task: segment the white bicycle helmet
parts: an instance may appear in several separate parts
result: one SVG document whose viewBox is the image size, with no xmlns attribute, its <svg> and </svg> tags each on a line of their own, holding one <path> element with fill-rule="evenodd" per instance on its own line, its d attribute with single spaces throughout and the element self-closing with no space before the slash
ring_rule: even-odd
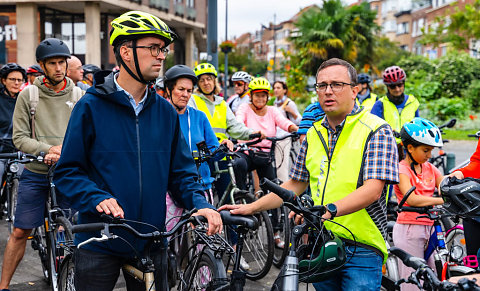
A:
<svg viewBox="0 0 480 291">
<path fill-rule="evenodd" d="M 416 117 L 410 122 L 405 124 L 402 128 L 400 134 L 402 141 L 403 145 L 411 144 L 415 146 L 420 145 L 427 145 L 435 147 L 439 147 L 443 146 L 443 143 L 440 130 L 434 123 L 424 118 Z"/>
<path fill-rule="evenodd" d="M 242 81 L 249 84 L 252 79 L 252 77 L 247 73 L 243 71 L 238 71 L 233 74 L 231 78 L 233 82 L 234 81 Z"/>
</svg>

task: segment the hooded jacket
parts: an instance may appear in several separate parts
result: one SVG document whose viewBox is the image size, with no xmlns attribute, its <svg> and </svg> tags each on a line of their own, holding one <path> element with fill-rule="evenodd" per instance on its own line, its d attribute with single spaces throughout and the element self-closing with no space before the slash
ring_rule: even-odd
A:
<svg viewBox="0 0 480 291">
<path fill-rule="evenodd" d="M 197 173 L 194 162 L 181 130 L 178 115 L 170 104 L 150 89 L 142 110 L 137 116 L 124 91 L 118 91 L 114 83 L 114 73 L 105 71 L 95 74 L 95 83 L 76 105 L 72 113 L 65 137 L 61 156 L 55 172 L 55 183 L 59 192 L 70 200 L 73 208 L 79 210 L 78 224 L 102 221 L 95 207 L 105 199 L 115 198 L 124 211 L 126 219 L 144 222 L 152 225 L 161 230 L 165 230 L 166 202 L 166 190 L 171 191 L 173 200 L 188 209 L 215 208 L 205 201 L 201 185 L 196 180 Z M 127 257 L 134 256 L 134 251 L 124 241 L 118 239 L 100 243 L 91 243 L 84 246 L 85 249 Z M 126 233 L 120 233 L 139 253 L 143 250 L 145 242 L 135 239 Z M 78 233 L 74 239 L 77 244 L 93 236 L 99 237 L 99 233 Z M 138 225 L 133 225 L 137 230 L 147 232 L 154 230 L 150 227 Z"/>
</svg>

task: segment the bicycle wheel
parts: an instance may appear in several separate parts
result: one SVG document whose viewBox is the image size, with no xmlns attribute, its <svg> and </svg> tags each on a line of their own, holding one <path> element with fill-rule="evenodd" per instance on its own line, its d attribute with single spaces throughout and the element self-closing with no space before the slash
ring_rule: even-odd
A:
<svg viewBox="0 0 480 291">
<path fill-rule="evenodd" d="M 61 291 L 75 291 L 74 280 L 75 269 L 74 267 L 73 254 L 68 254 L 62 262 L 60 268 L 58 276 L 58 290 Z"/>
<path fill-rule="evenodd" d="M 278 247 L 275 242 L 274 249 L 273 265 L 278 268 L 281 268 L 285 259 L 288 254 L 289 247 L 288 245 L 290 240 L 291 228 L 290 230 L 291 225 L 291 221 L 288 217 L 289 210 L 284 206 L 273 211 L 278 211 L 278 217 L 279 221 L 277 227 L 274 231 L 276 236 L 277 234 L 280 239 L 284 243 L 283 248 Z"/>
<path fill-rule="evenodd" d="M 14 179 L 12 183 L 13 183 L 12 188 L 7 190 L 8 196 L 7 200 L 8 206 L 7 212 L 8 210 L 8 227 L 9 233 L 12 233 L 14 226 L 15 214 L 18 196 L 18 179 Z"/>
<path fill-rule="evenodd" d="M 36 228 L 31 238 L 31 245 L 33 249 L 39 253 L 40 260 L 42 265 L 42 269 L 45 281 L 50 285 L 51 279 L 50 270 L 49 257 L 49 253 L 47 244 L 47 240 L 44 225 Z"/>
<path fill-rule="evenodd" d="M 47 237 L 47 242 L 49 253 L 49 258 L 52 281 L 52 290 L 58 290 L 58 276 L 62 262 L 65 257 L 73 252 L 72 248 L 73 246 L 73 236 L 71 232 L 71 224 L 67 218 L 62 216 L 60 216 L 55 218 L 53 224 L 50 224 L 50 230 Z"/>
<path fill-rule="evenodd" d="M 214 259 L 214 255 L 211 251 L 207 250 L 206 251 L 196 256 L 196 258 L 191 261 L 187 267 L 184 277 L 179 286 L 179 291 L 202 290 L 215 290 L 219 287 L 228 284 L 228 280 L 224 274 L 225 267 L 220 259 Z M 216 286 L 218 283 L 221 286 Z"/>
</svg>

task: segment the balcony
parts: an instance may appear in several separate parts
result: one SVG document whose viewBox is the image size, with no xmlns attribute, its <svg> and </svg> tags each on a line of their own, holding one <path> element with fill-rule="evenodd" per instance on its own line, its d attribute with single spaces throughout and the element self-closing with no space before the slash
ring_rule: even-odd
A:
<svg viewBox="0 0 480 291">
<path fill-rule="evenodd" d="M 185 7 L 183 3 L 176 3 L 175 6 L 175 14 L 179 16 L 182 16 L 183 18 L 185 11 Z"/>
<path fill-rule="evenodd" d="M 150 0 L 149 2 L 149 6 L 163 11 L 168 12 L 170 7 L 170 0 Z"/>
<path fill-rule="evenodd" d="M 187 18 L 190 20 L 195 20 L 196 18 L 197 13 L 195 8 L 193 7 L 187 7 Z"/>
</svg>

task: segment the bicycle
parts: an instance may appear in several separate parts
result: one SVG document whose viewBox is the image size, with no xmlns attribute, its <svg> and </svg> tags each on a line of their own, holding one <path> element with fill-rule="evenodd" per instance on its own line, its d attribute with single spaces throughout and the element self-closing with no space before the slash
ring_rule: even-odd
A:
<svg viewBox="0 0 480 291">
<path fill-rule="evenodd" d="M 263 211 L 255 215 L 256 219 L 258 220 L 259 226 L 255 231 L 252 231 L 247 234 L 244 241 L 244 248 L 242 255 L 251 268 L 244 270 L 247 278 L 251 280 L 257 280 L 262 278 L 268 274 L 273 262 L 274 250 L 273 227 L 267 211 Z M 237 185 L 232 161 L 234 157 L 238 156 L 236 152 L 230 152 L 222 145 L 219 147 L 224 149 L 227 163 L 227 170 L 219 170 L 217 166 L 211 176 L 217 176 L 225 172 L 229 174 L 231 181 L 226 190 L 220 198 L 217 204 L 217 208 L 229 202 L 233 204 L 244 204 L 251 203 L 257 199 L 251 192 L 239 189 Z M 235 144 L 235 151 L 243 151 L 248 150 L 248 147 L 261 141 L 260 138 L 250 142 Z M 257 133 L 249 137 L 251 138 L 260 137 Z"/>
<path fill-rule="evenodd" d="M 73 236 L 71 230 L 72 226 L 68 218 L 70 217 L 67 210 L 60 207 L 57 201 L 57 197 L 53 180 L 53 174 L 55 167 L 54 165 L 49 168 L 47 175 L 49 183 L 49 193 L 48 198 L 45 204 L 45 211 L 44 222 L 42 226 L 35 228 L 34 232 L 29 238 L 31 241 L 31 245 L 34 250 L 38 251 L 42 266 L 44 278 L 53 291 L 62 290 L 58 283 L 58 275 L 65 257 L 72 253 L 71 248 L 73 244 Z"/>
<path fill-rule="evenodd" d="M 275 225 L 273 229 L 275 235 L 274 239 L 279 239 L 284 242 L 290 241 L 291 222 L 288 218 L 288 211 L 287 207 L 283 206 L 278 209 L 273 210 L 269 211 L 270 218 L 277 221 L 271 225 Z M 267 140 L 271 141 L 270 152 L 270 159 L 272 164 L 275 169 L 277 168 L 275 153 L 276 146 L 277 142 L 290 138 L 292 139 L 292 143 L 299 139 L 299 135 L 295 132 L 284 136 L 280 138 L 274 137 L 266 137 Z M 273 265 L 278 268 L 281 268 L 285 259 L 288 254 L 288 246 L 285 244 L 283 248 L 278 248 L 275 243 Z M 278 181 L 275 170 L 275 177 L 274 181 L 278 184 L 281 184 L 282 181 Z M 277 211 L 276 215 L 272 214 Z"/>
<path fill-rule="evenodd" d="M 402 261 L 405 265 L 414 269 L 415 271 L 406 279 L 404 278 L 396 282 L 396 287 L 404 283 L 409 283 L 417 285 L 417 287 L 423 290 L 431 291 L 436 290 L 440 291 L 449 290 L 453 291 L 458 290 L 480 290 L 475 280 L 471 280 L 464 278 L 459 280 L 457 284 L 452 283 L 444 280 L 442 281 L 438 279 L 434 271 L 426 264 L 425 260 L 420 258 L 411 256 L 411 255 L 399 248 L 393 247 L 389 250 Z M 423 281 L 423 284 L 420 282 Z"/>
<path fill-rule="evenodd" d="M 285 260 L 281 270 L 274 283 L 271 290 L 278 291 L 297 291 L 299 286 L 299 282 L 311 283 L 326 278 L 345 265 L 347 261 L 344 243 L 335 235 L 324 227 L 322 215 L 326 213 L 325 205 L 314 205 L 313 201 L 309 195 L 303 195 L 298 197 L 291 191 L 285 189 L 273 182 L 264 178 L 260 187 L 276 194 L 284 201 L 284 205 L 296 213 L 301 214 L 304 218 L 304 223 L 297 225 L 293 228 L 290 243 L 289 253 Z M 299 258 L 310 259 L 314 256 L 322 262 L 312 268 L 309 262 L 299 261 Z M 306 244 L 299 245 L 301 239 L 307 233 L 309 238 L 316 238 L 311 240 Z"/>
<path fill-rule="evenodd" d="M 452 214 L 446 214 L 446 210 L 444 208 L 431 206 L 419 207 L 403 206 L 408 198 L 415 189 L 414 185 L 405 195 L 400 202 L 398 207 L 398 211 L 408 211 L 423 214 L 417 218 L 424 217 L 428 218 L 434 222 L 433 227 L 433 232 L 430 238 L 427 246 L 424 252 L 424 259 L 427 260 L 433 254 L 438 278 L 444 280 L 451 276 L 451 274 L 462 274 L 462 275 L 474 272 L 473 269 L 463 266 L 457 266 L 453 264 L 459 262 L 466 254 L 466 250 L 464 247 L 451 244 L 449 249 L 446 242 L 460 241 L 461 240 L 455 237 L 460 236 L 464 237 L 462 229 L 455 229 L 450 231 L 445 238 L 445 231 L 440 222 L 442 216 L 447 216 Z M 438 254 L 434 254 L 435 249 Z"/>
<path fill-rule="evenodd" d="M 14 153 L 0 153 L 0 159 L 7 159 L 5 170 L 4 179 L 2 179 L 1 202 L 1 210 L 0 215 L 1 217 L 5 216 L 8 223 L 8 228 L 10 234 L 13 230 L 13 228 L 15 217 L 15 213 L 17 201 L 18 184 L 19 178 L 20 164 L 26 164 L 34 161 L 43 162 L 43 156 L 37 156 L 23 153 L 19 151 Z"/>
<path fill-rule="evenodd" d="M 137 254 L 135 258 L 123 265 L 122 270 L 126 273 L 145 283 L 145 290 L 156 290 L 155 279 L 155 266 L 150 256 L 151 247 L 164 238 L 176 235 L 181 228 L 190 223 L 196 226 L 193 230 L 196 234 L 196 241 L 193 246 L 200 244 L 205 246 L 190 260 L 184 273 L 179 274 L 179 290 L 202 290 L 208 286 L 209 290 L 227 290 L 229 286 L 235 286 L 230 290 L 243 290 L 244 281 L 240 281 L 242 273 L 239 269 L 239 255 L 241 251 L 241 245 L 237 248 L 235 266 L 231 283 L 227 279 L 226 271 L 221 258 L 224 252 L 231 254 L 234 250 L 218 235 L 210 236 L 206 235 L 207 228 L 202 223 L 205 219 L 198 216 L 191 216 L 198 210 L 192 209 L 191 211 L 187 211 L 180 217 L 180 221 L 169 231 L 163 232 L 149 224 L 153 231 L 142 234 L 131 225 L 139 222 L 102 215 L 106 222 L 72 225 L 72 233 L 101 231 L 101 237 L 93 237 L 79 244 L 74 250 L 92 242 L 103 242 L 121 237 L 111 230 L 116 229 L 124 230 L 136 237 L 148 241 L 142 254 Z M 59 277 L 61 286 L 66 286 L 65 290 L 75 290 L 74 279 L 74 257 L 71 253 L 63 262 Z M 239 230 L 254 229 L 257 225 L 256 219 L 251 216 L 234 216 L 226 211 L 222 211 L 221 216 L 225 224 L 237 224 Z"/>
</svg>

